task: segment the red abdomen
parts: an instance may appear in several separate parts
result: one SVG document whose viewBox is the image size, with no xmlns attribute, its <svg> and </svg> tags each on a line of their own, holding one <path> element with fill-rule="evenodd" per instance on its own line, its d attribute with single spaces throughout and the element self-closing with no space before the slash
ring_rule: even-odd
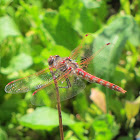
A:
<svg viewBox="0 0 140 140">
<path fill-rule="evenodd" d="M 82 69 L 81 68 L 77 68 L 76 71 L 77 75 L 83 78 L 84 79 L 85 79 L 90 82 L 93 83 L 97 83 L 104 86 L 109 88 L 113 90 L 115 90 L 122 93 L 125 93 L 126 91 L 120 87 L 114 84 L 99 78 L 95 76 L 88 73 Z"/>
</svg>

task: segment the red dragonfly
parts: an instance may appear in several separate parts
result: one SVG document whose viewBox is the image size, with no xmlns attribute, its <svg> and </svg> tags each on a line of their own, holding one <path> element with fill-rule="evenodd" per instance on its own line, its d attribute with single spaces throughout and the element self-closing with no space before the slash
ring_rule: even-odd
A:
<svg viewBox="0 0 140 140">
<path fill-rule="evenodd" d="M 93 54 L 90 46 L 80 45 L 75 49 L 72 52 L 69 57 L 63 57 L 63 58 L 58 55 L 52 56 L 50 56 L 48 60 L 49 68 L 47 68 L 29 76 L 15 80 L 11 82 L 6 85 L 5 90 L 8 93 L 16 94 L 19 93 L 24 93 L 33 90 L 35 90 L 31 99 L 32 104 L 37 105 L 41 105 L 46 104 L 46 98 L 51 98 L 51 101 L 56 101 L 56 93 L 53 79 L 54 78 L 58 81 L 58 85 L 60 94 L 60 101 L 65 100 L 71 98 L 77 94 L 82 90 L 85 88 L 85 84 L 82 79 L 84 79 L 89 82 L 92 83 L 97 83 L 104 86 L 122 93 L 125 93 L 126 91 L 120 87 L 114 84 L 99 78 L 85 71 L 84 69 L 89 68 L 87 67 L 92 61 L 97 56 L 98 56 L 101 51 L 106 49 L 108 51 L 110 50 L 110 46 L 109 48 L 110 43 L 108 43 L 102 47 L 96 52 Z M 87 38 L 88 34 L 83 38 L 82 45 L 83 43 L 85 38 Z M 52 77 L 52 72 L 54 76 L 55 77 Z M 92 63 L 96 64 L 95 62 Z"/>
</svg>

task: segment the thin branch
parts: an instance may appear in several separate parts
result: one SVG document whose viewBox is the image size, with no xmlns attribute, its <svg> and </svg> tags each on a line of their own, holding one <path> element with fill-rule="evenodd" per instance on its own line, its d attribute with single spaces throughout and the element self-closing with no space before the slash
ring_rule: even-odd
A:
<svg viewBox="0 0 140 140">
<path fill-rule="evenodd" d="M 54 74 L 52 70 L 50 70 L 53 78 L 56 90 L 57 104 L 58 112 L 59 120 L 59 124 L 60 134 L 61 140 L 64 140 L 63 128 L 62 121 L 61 108 L 60 100 L 59 91 L 57 83 L 57 81 Z"/>
</svg>

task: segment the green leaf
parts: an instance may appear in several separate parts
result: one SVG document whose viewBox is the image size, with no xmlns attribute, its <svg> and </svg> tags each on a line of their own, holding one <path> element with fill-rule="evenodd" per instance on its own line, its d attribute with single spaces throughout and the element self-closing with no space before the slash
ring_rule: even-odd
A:
<svg viewBox="0 0 140 140">
<path fill-rule="evenodd" d="M 135 66 L 136 79 L 137 83 L 140 84 L 140 67 L 136 68 Z"/>
<path fill-rule="evenodd" d="M 98 27 L 99 25 L 102 26 L 102 22 L 100 22 L 105 20 L 105 19 L 108 15 L 108 11 L 107 6 L 108 6 L 106 1 L 100 1 L 86 0 L 82 0 L 83 4 L 84 4 L 85 8 L 91 10 L 92 8 L 92 17 L 93 19 L 93 15 L 97 15 L 94 17 L 94 23 L 93 21 L 94 25 L 94 26 L 98 24 L 99 24 Z"/>
<path fill-rule="evenodd" d="M 26 109 L 27 105 L 28 104 L 24 101 L 26 100 L 22 100 L 20 95 L 14 95 L 16 96 L 12 95 L 11 97 L 11 94 L 5 94 L 5 99 L 6 99 L 2 104 L 1 102 L 0 111 L 0 118 L 1 122 L 3 122 L 9 120 L 13 117 L 13 113 L 17 113 L 16 112 L 20 113 L 24 113 Z"/>
<path fill-rule="evenodd" d="M 87 9 L 84 7 L 83 7 L 80 12 L 79 14 L 79 18 L 77 18 L 76 22 L 75 20 L 74 28 L 76 31 L 82 34 L 85 33 L 83 34 L 87 33 L 91 33 L 97 31 L 97 30 L 99 27 L 99 21 L 95 19 L 97 18 L 95 17 L 93 17 L 91 13 L 89 13 Z M 94 22 L 94 27 L 93 25 Z"/>
<path fill-rule="evenodd" d="M 31 66 L 33 62 L 32 61 L 32 57 L 24 53 L 22 53 L 16 56 L 11 59 L 10 64 L 7 68 L 2 68 L 1 71 L 3 74 L 7 74 L 20 70 L 26 69 Z"/>
<path fill-rule="evenodd" d="M 51 128 L 59 126 L 58 113 L 59 112 L 55 109 L 47 107 L 38 107 L 35 111 L 29 114 L 25 115 L 19 120 L 22 125 L 33 129 L 44 129 L 42 130 L 46 129 L 47 130 Z M 62 113 L 62 121 L 63 125 L 71 125 L 75 123 L 75 121 L 71 119 L 69 115 L 63 112 Z"/>
<path fill-rule="evenodd" d="M 77 46 L 79 37 L 75 30 L 72 28 L 71 23 L 70 23 L 62 16 L 58 14 L 54 14 L 54 12 L 46 12 L 45 19 L 44 17 L 43 24 L 47 33 L 48 38 L 54 43 L 60 45 L 64 46 L 70 49 L 74 49 L 75 46 Z"/>
<path fill-rule="evenodd" d="M 85 111 L 88 107 L 88 102 L 86 96 L 82 94 L 79 94 L 79 96 L 78 94 L 73 102 L 74 109 L 75 109 L 77 113 L 81 115 L 81 117 L 85 118 L 86 113 L 85 112 Z"/>
<path fill-rule="evenodd" d="M 74 131 L 74 132 L 78 137 L 80 140 L 88 140 L 88 139 L 85 135 L 84 137 L 84 133 L 86 132 L 85 128 L 84 130 L 85 124 L 81 122 L 82 123 L 77 123 L 73 125 L 68 126 Z"/>
<path fill-rule="evenodd" d="M 49 50 L 46 48 L 42 50 L 41 55 L 42 57 L 43 55 L 43 57 L 48 59 L 52 54 L 52 56 L 55 55 L 60 55 L 61 57 L 65 57 L 69 56 L 70 52 L 68 49 L 62 46 L 56 45 L 55 45 Z"/>
<path fill-rule="evenodd" d="M 89 32 L 95 32 L 98 28 L 99 27 L 98 24 L 99 24 L 96 17 L 91 14 L 88 10 L 88 8 L 87 8 L 85 3 L 80 0 L 74 1 L 76 0 L 64 0 L 63 4 L 60 6 L 59 11 L 61 12 L 59 12 L 61 16 L 65 18 L 75 30 L 81 34 Z M 93 25 L 94 22 L 94 27 Z"/>
<path fill-rule="evenodd" d="M 108 107 L 111 111 L 112 109 L 113 114 L 114 112 L 115 114 L 119 120 L 122 120 L 123 119 L 123 115 L 122 117 L 121 112 L 123 109 L 122 103 L 116 98 L 117 99 L 113 98 L 110 97 L 108 100 Z M 121 117 L 120 118 L 120 116 L 121 116 Z"/>
<path fill-rule="evenodd" d="M 127 14 L 131 14 L 130 8 L 130 4 L 129 0 L 120 0 L 121 6 L 124 10 L 126 13 Z"/>
<path fill-rule="evenodd" d="M 14 21 L 8 16 L 3 16 L 5 17 L 1 17 L 0 20 L 0 32 L 1 30 L 0 37 L 0 42 L 4 39 L 9 36 L 16 36 L 20 35 L 20 33 Z"/>
<path fill-rule="evenodd" d="M 136 116 L 138 113 L 140 109 L 140 95 L 136 100 L 132 102 L 128 101 L 126 101 L 125 106 L 126 113 L 127 117 L 129 120 Z"/>
<path fill-rule="evenodd" d="M 12 1 L 10 0 L 1 0 L 0 3 L 1 5 L 5 5 L 10 3 Z"/>
<path fill-rule="evenodd" d="M 98 1 L 88 0 L 83 0 L 83 2 L 86 8 L 90 9 L 95 8 L 99 8 L 102 1 Z"/>
<path fill-rule="evenodd" d="M 98 140 L 104 139 L 106 140 L 110 140 L 114 138 L 112 137 L 115 137 L 118 133 L 119 127 L 116 123 L 113 116 L 112 116 L 108 114 L 104 115 L 102 115 L 100 116 L 95 118 L 92 125 L 94 130 L 95 130 L 95 139 Z"/>
<path fill-rule="evenodd" d="M 69 140 L 80 140 L 75 136 L 73 136 L 73 133 L 70 129 L 67 133 L 66 131 L 65 134 L 64 139 Z"/>
<path fill-rule="evenodd" d="M 136 21 L 132 19 L 131 24 L 133 25 L 130 33 L 129 32 L 130 35 L 128 40 L 130 41 L 130 44 L 131 42 L 134 46 L 138 46 L 140 43 L 140 28 L 136 22 Z"/>
<path fill-rule="evenodd" d="M 0 140 L 8 140 L 8 137 L 5 131 L 0 128 Z"/>
<path fill-rule="evenodd" d="M 124 17 L 119 17 L 117 18 L 105 28 L 102 31 L 97 37 L 93 43 L 93 48 L 95 51 L 96 52 L 98 50 L 107 43 L 110 42 L 112 45 L 107 46 L 107 48 L 102 50 L 101 55 L 97 55 L 94 59 L 95 62 L 103 62 L 101 63 L 96 63 L 96 65 L 94 65 L 95 73 L 97 76 L 101 74 L 101 73 L 107 78 L 111 77 L 113 74 L 116 66 L 121 55 L 123 49 L 124 49 L 126 41 L 134 35 L 135 25 L 135 21 L 132 16 L 122 16 Z"/>
</svg>

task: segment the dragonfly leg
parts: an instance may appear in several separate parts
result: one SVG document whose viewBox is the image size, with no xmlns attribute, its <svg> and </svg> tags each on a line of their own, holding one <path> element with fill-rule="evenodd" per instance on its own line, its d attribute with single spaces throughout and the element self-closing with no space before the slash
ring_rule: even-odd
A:
<svg viewBox="0 0 140 140">
<path fill-rule="evenodd" d="M 58 87 L 61 88 L 70 88 L 71 86 L 71 82 L 70 84 L 69 78 L 65 77 L 67 84 L 67 86 L 65 87 Z"/>
</svg>

